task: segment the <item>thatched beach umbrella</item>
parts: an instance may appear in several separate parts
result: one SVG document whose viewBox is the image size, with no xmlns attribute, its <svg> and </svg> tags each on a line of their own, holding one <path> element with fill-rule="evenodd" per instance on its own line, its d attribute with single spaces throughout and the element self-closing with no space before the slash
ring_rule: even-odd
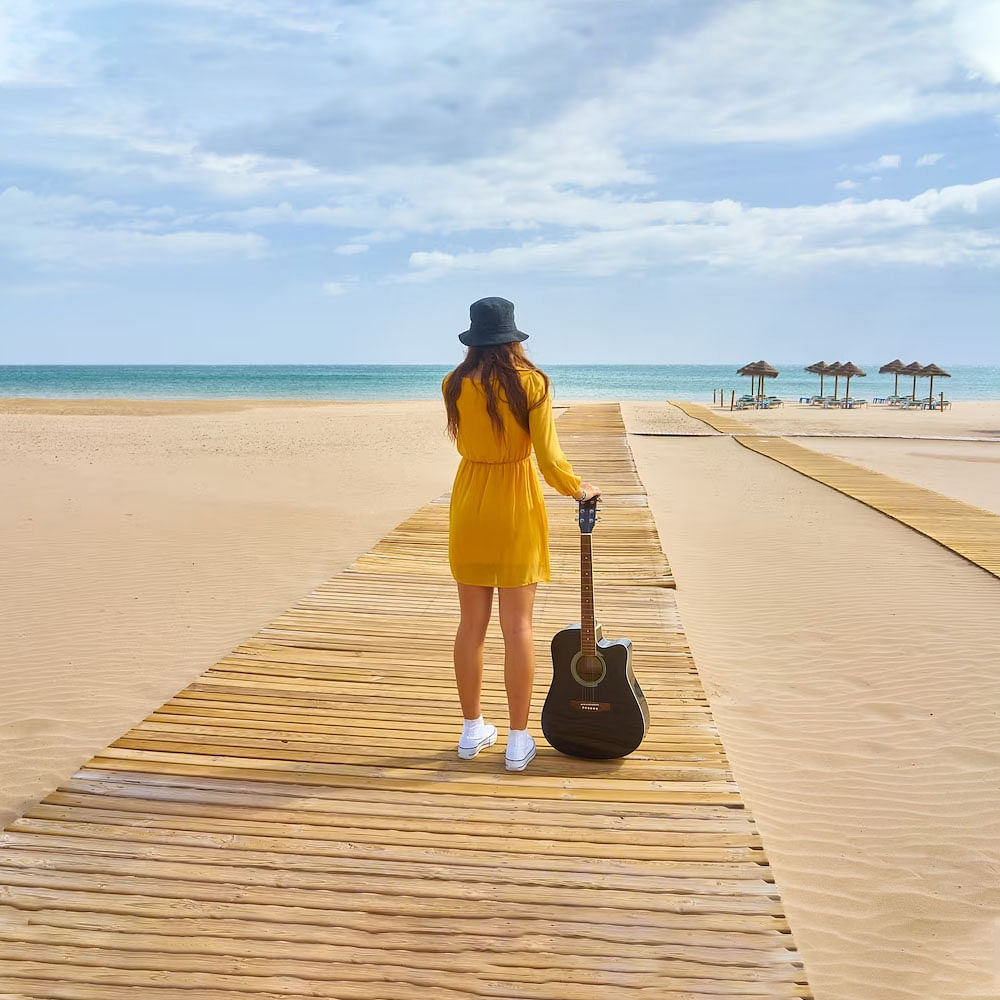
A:
<svg viewBox="0 0 1000 1000">
<path fill-rule="evenodd" d="M 779 376 L 779 371 L 764 361 L 762 360 L 757 363 L 759 368 L 758 372 L 760 379 L 760 393 L 762 397 L 766 393 L 764 388 L 765 384 L 764 380 L 767 378 L 775 378 Z"/>
<path fill-rule="evenodd" d="M 945 371 L 935 364 L 929 364 L 922 369 L 921 376 L 930 376 L 930 381 L 929 398 L 933 398 L 933 381 L 934 377 L 951 377 L 949 373 Z"/>
<path fill-rule="evenodd" d="M 867 373 L 852 362 L 847 362 L 841 366 L 839 374 L 846 376 L 847 381 L 845 389 L 845 398 L 850 398 L 850 379 L 853 377 L 865 377 Z"/>
<path fill-rule="evenodd" d="M 841 373 L 842 365 L 840 362 L 834 362 L 827 366 L 826 376 L 833 375 L 835 379 L 834 399 L 837 399 L 838 395 L 839 377 Z"/>
<path fill-rule="evenodd" d="M 740 376 L 747 376 L 751 377 L 751 395 L 756 395 L 756 377 L 759 373 L 760 362 L 754 362 L 743 366 L 736 372 Z"/>
<path fill-rule="evenodd" d="M 829 366 L 824 362 L 820 361 L 804 368 L 805 371 L 820 375 L 820 395 L 822 398 L 823 392 L 823 380 L 829 371 Z"/>
<path fill-rule="evenodd" d="M 879 373 L 893 373 L 895 376 L 894 395 L 898 396 L 898 377 L 904 366 L 900 359 L 896 359 L 887 364 L 880 367 Z"/>
<path fill-rule="evenodd" d="M 909 376 L 913 376 L 913 382 L 912 397 L 916 399 L 916 378 L 923 372 L 923 366 L 918 362 L 913 362 L 900 370 L 899 374 Z"/>
<path fill-rule="evenodd" d="M 758 395 L 758 390 L 756 379 L 760 378 L 759 390 L 759 394 L 763 396 L 764 379 L 768 377 L 777 377 L 779 374 L 778 370 L 763 360 L 747 364 L 738 370 L 737 374 L 743 376 L 750 376 L 752 380 L 751 395 Z"/>
</svg>

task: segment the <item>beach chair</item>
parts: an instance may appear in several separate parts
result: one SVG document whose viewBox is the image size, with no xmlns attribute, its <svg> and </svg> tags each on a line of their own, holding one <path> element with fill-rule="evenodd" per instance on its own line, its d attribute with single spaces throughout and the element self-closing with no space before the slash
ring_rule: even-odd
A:
<svg viewBox="0 0 1000 1000">
<path fill-rule="evenodd" d="M 822 408 L 843 408 L 843 399 L 835 399 L 831 397 L 827 397 L 822 404 Z"/>
<path fill-rule="evenodd" d="M 858 399 L 850 398 L 845 401 L 845 408 L 853 408 L 863 406 L 867 406 L 868 401 L 864 399 Z"/>
<path fill-rule="evenodd" d="M 767 397 L 764 401 L 765 408 L 771 408 L 783 405 L 783 399 L 776 397 Z"/>
</svg>

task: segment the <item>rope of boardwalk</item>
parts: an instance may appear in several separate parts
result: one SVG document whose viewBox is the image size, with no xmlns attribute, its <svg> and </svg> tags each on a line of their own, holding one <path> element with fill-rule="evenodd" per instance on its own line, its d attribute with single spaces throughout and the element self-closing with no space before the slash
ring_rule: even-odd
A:
<svg viewBox="0 0 1000 1000">
<path fill-rule="evenodd" d="M 741 434 L 739 430 L 751 430 L 744 422 L 694 403 L 675 401 L 674 405 L 690 416 L 731 435 L 737 443 L 881 512 L 931 539 L 995 576 L 1000 578 L 1000 515 L 968 503 L 814 450 L 775 435 Z"/>
<path fill-rule="evenodd" d="M 440 498 L 423 506 L 364 555 L 262 628 L 86 765 L 6 830 L 0 851 L 0 989 L 18 996 L 119 1000 L 245 1000 L 249 997 L 459 1000 L 466 997 L 537 1000 L 734 996 L 759 998 L 811 996 L 756 825 L 740 797 L 679 621 L 666 566 L 616 407 L 580 406 L 560 418 L 560 436 L 577 469 L 599 468 L 606 498 L 596 542 L 598 606 L 607 631 L 630 637 L 654 721 L 644 745 L 626 761 L 573 761 L 544 746 L 526 774 L 505 772 L 502 749 L 466 762 L 455 757 L 457 706 L 450 657 L 457 616 L 454 583 L 447 574 L 447 505 Z M 579 615 L 576 505 L 546 488 L 554 559 L 552 584 L 538 588 L 536 729 L 550 636 Z M 484 710 L 498 718 L 504 710 L 501 637 L 494 621 L 487 638 Z"/>
</svg>

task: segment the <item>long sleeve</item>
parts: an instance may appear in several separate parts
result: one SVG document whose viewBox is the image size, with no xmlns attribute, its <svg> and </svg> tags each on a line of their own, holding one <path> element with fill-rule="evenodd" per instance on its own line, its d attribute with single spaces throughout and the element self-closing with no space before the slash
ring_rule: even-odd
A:
<svg viewBox="0 0 1000 1000">
<path fill-rule="evenodd" d="M 539 468 L 546 482 L 561 495 L 572 496 L 579 492 L 581 485 L 581 478 L 575 474 L 559 443 L 553 414 L 550 394 L 546 393 L 544 400 L 529 411 L 529 426 L 531 438 Z M 539 379 L 539 390 L 543 392 L 544 386 Z"/>
</svg>

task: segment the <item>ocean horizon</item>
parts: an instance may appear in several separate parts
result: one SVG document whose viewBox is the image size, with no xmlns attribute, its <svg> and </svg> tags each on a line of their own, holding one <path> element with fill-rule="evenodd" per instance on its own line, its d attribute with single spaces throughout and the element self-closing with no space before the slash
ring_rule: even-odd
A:
<svg viewBox="0 0 1000 1000">
<path fill-rule="evenodd" d="M 239 398 L 368 401 L 440 398 L 440 381 L 454 365 L 6 365 L 0 366 L 0 397 L 178 399 Z M 553 399 L 629 400 L 710 399 L 714 389 L 749 391 L 750 379 L 735 374 L 742 363 L 707 365 L 541 365 L 553 380 Z M 1000 365 L 949 366 L 950 378 L 935 377 L 934 390 L 956 400 L 1000 399 Z M 767 392 L 792 401 L 818 391 L 820 380 L 797 363 L 774 363 L 780 375 L 767 381 Z M 861 366 L 869 375 L 852 379 L 851 395 L 862 398 L 887 395 L 893 390 L 894 376 L 877 374 L 881 363 Z M 912 377 L 900 377 L 901 391 L 912 386 Z M 927 388 L 926 379 L 918 379 L 918 391 Z M 832 379 L 826 377 L 826 387 L 833 387 Z"/>
</svg>

